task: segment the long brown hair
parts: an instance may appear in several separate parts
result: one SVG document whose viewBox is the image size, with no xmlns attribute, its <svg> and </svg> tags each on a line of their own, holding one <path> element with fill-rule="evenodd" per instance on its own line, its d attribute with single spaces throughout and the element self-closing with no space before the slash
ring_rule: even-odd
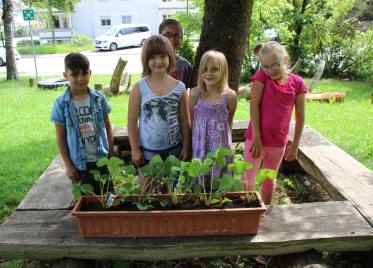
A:
<svg viewBox="0 0 373 268">
<path fill-rule="evenodd" d="M 156 55 L 169 55 L 169 65 L 167 69 L 167 73 L 174 69 L 176 65 L 176 61 L 174 51 L 172 45 L 169 40 L 165 37 L 160 35 L 154 35 L 145 40 L 142 48 L 141 57 L 142 65 L 143 69 L 142 76 L 150 75 L 151 71 L 148 65 L 149 60 Z"/>
</svg>

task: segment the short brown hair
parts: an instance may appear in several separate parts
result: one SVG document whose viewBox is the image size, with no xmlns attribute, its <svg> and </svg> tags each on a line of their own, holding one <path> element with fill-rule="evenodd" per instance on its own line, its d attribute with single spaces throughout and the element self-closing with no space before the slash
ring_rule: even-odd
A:
<svg viewBox="0 0 373 268">
<path fill-rule="evenodd" d="M 142 76 L 150 75 L 151 71 L 148 65 L 149 60 L 153 57 L 157 55 L 169 55 L 169 65 L 167 69 L 167 73 L 174 69 L 176 65 L 176 61 L 173 47 L 169 40 L 165 37 L 160 35 L 154 35 L 145 40 L 142 48 L 141 57 L 142 65 L 143 69 Z"/>
<path fill-rule="evenodd" d="M 206 86 L 203 80 L 203 74 L 205 71 L 207 67 L 208 62 L 211 61 L 215 61 L 219 67 L 220 79 L 218 86 L 218 90 L 225 90 L 226 87 L 228 87 L 228 64 L 226 58 L 224 54 L 218 51 L 214 50 L 210 50 L 206 52 L 205 52 L 202 57 L 200 61 L 198 76 L 198 85 L 201 89 L 206 90 Z"/>
<path fill-rule="evenodd" d="M 180 34 L 183 35 L 183 28 L 180 22 L 174 19 L 167 19 L 163 21 L 159 26 L 159 34 L 162 34 L 162 32 L 166 27 L 170 25 L 174 25 L 174 26 L 178 27 Z"/>
<path fill-rule="evenodd" d="M 79 73 L 81 72 L 85 74 L 88 74 L 90 70 L 90 64 L 88 58 L 84 55 L 81 53 L 75 52 L 67 55 L 64 60 L 65 70 L 68 69 L 70 70 L 74 73 Z"/>
</svg>

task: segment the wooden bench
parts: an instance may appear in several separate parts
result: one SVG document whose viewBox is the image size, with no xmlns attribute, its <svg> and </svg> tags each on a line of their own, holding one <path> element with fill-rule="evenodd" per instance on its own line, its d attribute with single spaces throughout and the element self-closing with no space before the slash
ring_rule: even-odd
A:
<svg viewBox="0 0 373 268">
<path fill-rule="evenodd" d="M 299 163 L 325 187 L 337 201 L 273 206 L 269 206 L 266 217 L 261 220 L 258 235 L 172 238 L 96 238 L 84 239 L 80 237 L 77 222 L 70 214 L 72 199 L 69 187 L 70 181 L 66 176 L 61 156 L 57 157 L 34 185 L 17 209 L 0 227 L 0 258 L 21 258 L 58 259 L 64 257 L 90 259 L 162 260 L 183 258 L 238 255 L 276 255 L 306 251 L 312 249 L 323 251 L 356 251 L 373 249 L 373 228 L 372 193 L 373 173 L 312 129 L 306 127 L 300 148 Z M 243 141 L 243 134 L 247 126 L 247 120 L 234 123 L 234 141 Z M 115 143 L 121 148 L 128 148 L 128 139 L 125 128 L 115 133 Z"/>
</svg>

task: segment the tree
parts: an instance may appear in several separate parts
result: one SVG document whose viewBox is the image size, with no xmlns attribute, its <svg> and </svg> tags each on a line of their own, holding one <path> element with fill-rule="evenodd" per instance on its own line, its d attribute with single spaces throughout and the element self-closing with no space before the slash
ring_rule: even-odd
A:
<svg viewBox="0 0 373 268">
<path fill-rule="evenodd" d="M 31 6 L 38 8 L 45 9 L 47 10 L 47 16 L 49 20 L 49 24 L 51 29 L 52 35 L 52 44 L 54 45 L 56 44 L 55 33 L 55 24 L 53 15 L 53 11 L 54 9 L 61 10 L 67 13 L 68 13 L 74 10 L 75 6 L 80 0 L 23 0 L 24 3 Z"/>
<path fill-rule="evenodd" d="M 239 86 L 240 74 L 241 69 L 248 36 L 248 29 L 250 29 L 251 19 L 251 15 L 253 7 L 253 0 L 237 0 L 233 1 L 229 0 L 205 0 L 203 23 L 201 36 L 195 59 L 195 63 L 193 71 L 193 77 L 195 82 L 198 72 L 198 68 L 200 60 L 204 52 L 211 49 L 215 49 L 224 53 L 228 61 L 229 75 L 229 86 L 233 89 L 237 91 Z"/>
<path fill-rule="evenodd" d="M 13 45 L 12 20 L 13 22 L 13 5 L 11 0 L 2 0 L 3 8 L 3 14 L 2 18 L 4 26 L 5 43 L 6 55 L 7 77 L 7 80 L 18 80 L 19 78 L 15 59 Z"/>
</svg>

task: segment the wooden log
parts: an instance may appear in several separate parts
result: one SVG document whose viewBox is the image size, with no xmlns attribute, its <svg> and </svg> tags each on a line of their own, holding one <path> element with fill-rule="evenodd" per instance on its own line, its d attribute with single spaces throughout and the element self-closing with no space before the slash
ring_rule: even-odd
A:
<svg viewBox="0 0 373 268">
<path fill-rule="evenodd" d="M 101 91 L 103 88 L 103 84 L 99 83 L 95 83 L 97 84 L 94 84 L 94 89 L 98 91 Z"/>
<path fill-rule="evenodd" d="M 0 227 L 0 258 L 22 258 L 45 259 L 73 258 L 86 259 L 98 259 L 157 260 L 162 260 L 197 257 L 230 256 L 235 255 L 255 255 L 259 254 L 271 256 L 306 251 L 310 249 L 315 249 L 319 251 L 356 251 L 369 250 L 373 248 L 373 229 L 348 201 L 342 202 L 322 202 L 292 205 L 270 206 L 266 217 L 261 220 L 258 235 L 235 236 L 194 237 L 170 238 L 120 238 L 116 239 L 102 238 L 95 238 L 85 239 L 80 237 L 77 222 L 70 214 L 70 210 L 31 210 L 15 211 Z"/>
<path fill-rule="evenodd" d="M 323 93 L 310 93 L 306 94 L 306 100 L 315 101 L 324 101 L 330 103 L 328 102 L 334 101 L 339 102 L 343 102 L 346 94 L 343 92 L 325 92 Z"/>
<path fill-rule="evenodd" d="M 113 73 L 112 78 L 110 84 L 110 91 L 115 95 L 117 95 L 119 92 L 120 85 L 123 72 L 126 66 L 128 61 L 126 60 L 124 60 L 120 57 L 118 60 L 117 64 Z"/>
</svg>

